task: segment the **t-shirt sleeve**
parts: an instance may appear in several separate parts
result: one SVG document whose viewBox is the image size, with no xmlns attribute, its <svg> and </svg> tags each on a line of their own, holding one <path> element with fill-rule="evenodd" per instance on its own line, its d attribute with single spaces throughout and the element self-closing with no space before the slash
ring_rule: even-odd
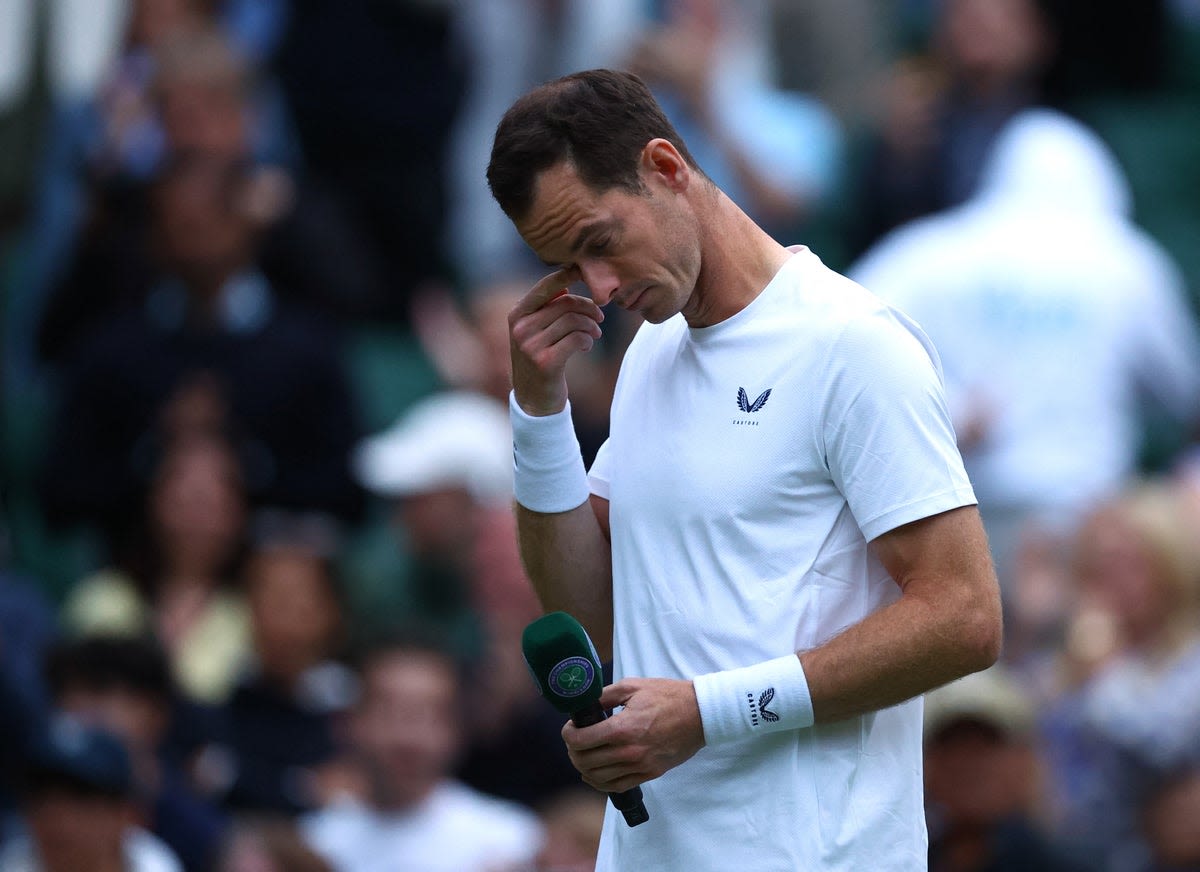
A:
<svg viewBox="0 0 1200 872">
<path fill-rule="evenodd" d="M 610 445 L 610 440 L 606 439 L 598 450 L 588 473 L 588 482 L 591 493 L 606 500 L 610 499 L 611 450 Z"/>
<path fill-rule="evenodd" d="M 884 307 L 849 322 L 839 334 L 829 355 L 833 363 L 824 428 L 825 454 L 832 479 L 846 499 L 867 541 L 907 523 L 976 502 L 957 444 L 947 406 L 937 353 L 920 328 L 896 310 Z"/>
</svg>

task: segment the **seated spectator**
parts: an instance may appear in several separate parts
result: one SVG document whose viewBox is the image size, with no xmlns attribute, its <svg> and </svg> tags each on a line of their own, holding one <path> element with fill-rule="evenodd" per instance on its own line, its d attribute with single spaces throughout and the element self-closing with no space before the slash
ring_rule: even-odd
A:
<svg viewBox="0 0 1200 872">
<path fill-rule="evenodd" d="M 168 665 L 160 647 L 151 639 L 95 637 L 61 643 L 50 651 L 47 661 L 47 678 L 57 708 L 81 722 L 107 730 L 122 742 L 137 778 L 148 828 L 174 851 L 187 872 L 209 872 L 227 827 L 225 816 L 194 791 L 169 741 L 172 719 L 178 715 Z"/>
<path fill-rule="evenodd" d="M 153 194 L 155 182 L 173 153 L 204 153 L 241 164 L 244 178 L 235 208 L 256 227 L 259 237 L 259 267 L 281 297 L 336 315 L 362 314 L 370 296 L 381 294 L 370 251 L 360 243 L 329 196 L 281 159 L 281 148 L 269 143 L 268 114 L 260 99 L 259 76 L 222 32 L 211 26 L 192 26 L 161 40 L 152 54 L 152 74 L 144 98 L 155 145 L 152 159 L 136 178 L 94 179 L 88 193 L 90 213 L 85 232 L 63 265 L 61 279 L 52 285 L 38 325 L 38 351 L 43 360 L 61 364 L 95 327 L 127 307 L 143 302 L 160 276 L 153 243 Z"/>
<path fill-rule="evenodd" d="M 1086 867 L 1069 858 L 1063 849 L 1055 845 L 1037 816 L 1039 762 L 1035 745 L 1033 705 L 1014 678 L 999 665 L 932 691 L 926 696 L 924 765 L 927 814 L 930 837 L 929 870 L 935 872 L 1083 872 Z"/>
<path fill-rule="evenodd" d="M 366 488 L 391 503 L 398 538 L 413 556 L 414 615 L 451 627 L 460 650 L 488 664 L 487 673 L 476 683 L 474 695 L 490 717 L 471 721 L 456 775 L 475 789 L 532 806 L 566 786 L 578 784 L 578 774 L 570 764 L 560 737 L 563 718 L 539 697 L 521 656 L 520 633 L 542 610 L 520 563 L 512 505 L 511 435 L 506 407 L 499 399 L 468 391 L 449 391 L 420 400 L 396 425 L 364 442 L 359 453 L 359 471 Z"/>
<path fill-rule="evenodd" d="M 0 869 L 9 872 L 182 872 L 182 866 L 167 847 L 133 823 L 137 818 L 137 786 L 129 757 L 120 741 L 112 735 L 64 716 L 54 719 L 31 751 L 20 797 L 29 834 L 12 840 L 0 853 Z"/>
<path fill-rule="evenodd" d="M 310 844 L 340 872 L 373 872 L 397 868 L 444 872 L 522 869 L 531 864 L 542 844 L 542 830 L 532 812 L 514 804 L 481 794 L 453 780 L 449 775 L 461 746 L 465 722 L 472 717 L 463 703 L 463 685 L 456 661 L 442 645 L 405 640 L 378 642 L 361 661 L 362 695 L 350 719 L 351 752 L 361 765 L 368 791 L 362 796 L 346 795 L 319 812 L 302 819 L 302 831 Z"/>
<path fill-rule="evenodd" d="M 498 399 L 467 391 L 450 391 L 427 397 L 413 406 L 390 428 L 360 443 L 355 468 L 365 489 L 388 502 L 394 522 L 395 535 L 411 558 L 410 590 L 414 615 L 447 628 L 463 653 L 479 652 L 480 634 L 477 618 L 485 601 L 510 603 L 537 616 L 532 589 L 519 562 L 511 504 L 512 486 L 511 437 L 507 409 Z"/>
<path fill-rule="evenodd" d="M 1076 539 L 1073 566 L 1077 604 L 1067 623 L 1062 657 L 1057 662 L 1058 691 L 1043 707 L 1041 730 L 1047 747 L 1048 777 L 1056 828 L 1085 855 L 1125 863 L 1141 862 L 1147 850 L 1138 822 L 1138 802 L 1158 774 L 1200 758 L 1200 559 L 1177 492 L 1162 483 L 1145 484 L 1101 505 L 1087 517 Z"/>
<path fill-rule="evenodd" d="M 645 79 L 708 176 L 775 236 L 793 234 L 835 188 L 842 155 L 842 130 L 836 116 L 815 97 L 776 87 L 770 55 L 770 3 L 759 0 L 688 0 L 663 4 L 660 24 L 646 28 L 634 45 L 627 61 L 628 69 Z"/>
<path fill-rule="evenodd" d="M 1200 802 L 1200 767 L 1194 762 L 1167 775 L 1163 775 L 1142 804 L 1141 821 L 1150 854 L 1149 869 L 1153 872 L 1184 872 L 1200 868 Z"/>
<path fill-rule="evenodd" d="M 228 703 L 223 707 L 221 736 L 200 753 L 196 774 L 210 794 L 228 808 L 290 815 L 316 808 L 326 802 L 330 773 L 337 774 L 336 743 L 340 719 L 353 702 L 357 682 L 349 669 L 334 660 L 343 636 L 343 605 L 333 563 L 335 543 L 327 530 L 301 531 L 302 523 L 274 520 L 252 548 L 242 574 L 251 616 L 253 651 Z"/>
<path fill-rule="evenodd" d="M 332 867 L 303 842 L 299 834 L 290 822 L 273 818 L 261 819 L 256 818 L 239 822 L 213 872 L 333 872 Z"/>
<path fill-rule="evenodd" d="M 1015 115 L 1040 103 L 1043 80 L 1056 48 L 1052 23 L 1042 8 L 1043 0 L 946 0 L 934 4 L 936 19 L 926 44 L 917 55 L 900 59 L 887 86 L 882 120 L 868 138 L 851 242 L 854 252 L 862 252 L 887 232 L 917 218 L 963 203 L 975 193 L 995 136 Z"/>
<path fill-rule="evenodd" d="M 537 858 L 535 869 L 539 872 L 594 872 L 607 800 L 606 795 L 584 785 L 577 785 L 558 792 L 539 805 L 538 813 L 546 832 L 545 843 Z"/>
<path fill-rule="evenodd" d="M 59 633 L 53 604 L 34 580 L 6 568 L 4 556 L 0 554 L 0 697 L 0 821 L 10 806 L 5 776 L 12 774 L 20 763 L 26 737 L 35 734 L 41 721 L 49 712 L 49 695 L 43 675 L 43 657 Z M 2 516 L 0 517 L 0 537 L 4 536 Z M 0 822 L 0 838 L 3 839 L 3 828 Z"/>
<path fill-rule="evenodd" d="M 64 606 L 64 624 L 76 634 L 154 635 L 164 644 L 179 688 L 191 699 L 212 704 L 225 700 L 250 647 L 249 619 L 244 598 L 236 586 L 236 567 L 244 549 L 245 499 L 238 462 L 228 443 L 217 435 L 189 435 L 165 445 L 146 498 L 139 532 L 118 563 L 81 581 L 70 593 Z"/>
<path fill-rule="evenodd" d="M 349 452 L 358 434 L 357 416 L 337 334 L 325 322 L 282 301 L 259 269 L 259 227 L 242 207 L 249 181 L 243 161 L 217 152 L 174 152 L 154 191 L 153 230 L 165 273 L 146 299 L 96 329 L 67 364 L 59 410 L 44 463 L 43 502 L 52 521 L 98 523 L 121 519 L 138 489 L 138 471 L 146 449 L 171 425 L 172 403 L 199 383 L 212 386 L 224 430 L 236 435 L 248 495 L 255 506 L 321 512 L 349 520 L 358 518 L 363 496 L 349 473 Z"/>
</svg>

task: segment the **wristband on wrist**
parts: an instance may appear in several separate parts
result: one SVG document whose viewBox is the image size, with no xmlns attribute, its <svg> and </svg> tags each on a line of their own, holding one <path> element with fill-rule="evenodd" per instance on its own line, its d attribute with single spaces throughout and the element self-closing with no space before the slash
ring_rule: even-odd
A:
<svg viewBox="0 0 1200 872">
<path fill-rule="evenodd" d="M 510 392 L 509 405 L 514 447 L 514 496 L 519 504 L 532 511 L 543 513 L 559 513 L 571 510 L 589 501 L 590 491 L 578 441 L 573 426 L 569 400 L 563 411 L 547 416 L 530 416 L 521 409 L 515 398 L 515 392 Z"/>
<path fill-rule="evenodd" d="M 699 707 L 706 744 L 714 745 L 747 738 L 760 733 L 770 733 L 813 726 L 814 718 L 807 680 L 798 656 L 791 654 L 750 666 L 697 676 L 693 681 Z"/>
</svg>

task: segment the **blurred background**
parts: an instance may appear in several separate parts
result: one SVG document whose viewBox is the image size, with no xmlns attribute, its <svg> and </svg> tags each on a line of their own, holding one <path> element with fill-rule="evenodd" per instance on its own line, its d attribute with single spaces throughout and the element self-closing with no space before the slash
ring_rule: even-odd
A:
<svg viewBox="0 0 1200 872">
<path fill-rule="evenodd" d="M 537 698 L 519 654 L 519 633 L 539 612 L 516 553 L 511 503 L 506 311 L 543 272 L 490 199 L 484 176 L 495 125 L 511 101 L 534 84 L 577 69 L 620 66 L 646 78 L 706 172 L 783 244 L 800 243 L 913 316 L 938 344 L 961 446 L 983 509 L 1005 595 L 1007 644 L 1000 665 L 928 696 L 926 783 L 932 870 L 1200 870 L 1200 1 L 1187 0 L 0 0 L 0 871 L 591 870 L 604 798 L 581 787 L 560 746 L 560 717 Z M 601 445 L 617 366 L 637 323 L 610 312 L 602 343 L 568 373 L 585 460 Z"/>
</svg>

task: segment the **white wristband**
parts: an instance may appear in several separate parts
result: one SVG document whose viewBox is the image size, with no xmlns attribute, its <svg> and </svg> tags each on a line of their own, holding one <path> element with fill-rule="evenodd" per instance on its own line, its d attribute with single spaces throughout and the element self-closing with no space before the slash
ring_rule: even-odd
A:
<svg viewBox="0 0 1200 872">
<path fill-rule="evenodd" d="M 743 739 L 757 734 L 810 727 L 815 721 L 807 681 L 798 655 L 790 654 L 750 666 L 697 676 L 693 682 L 699 706 L 705 740 L 709 746 Z"/>
<path fill-rule="evenodd" d="M 514 446 L 514 495 L 518 503 L 526 508 L 539 513 L 559 513 L 571 510 L 588 501 L 590 491 L 578 441 L 573 427 L 569 400 L 563 411 L 547 416 L 530 416 L 521 409 L 515 398 L 515 392 L 510 392 L 509 404 Z"/>
</svg>

